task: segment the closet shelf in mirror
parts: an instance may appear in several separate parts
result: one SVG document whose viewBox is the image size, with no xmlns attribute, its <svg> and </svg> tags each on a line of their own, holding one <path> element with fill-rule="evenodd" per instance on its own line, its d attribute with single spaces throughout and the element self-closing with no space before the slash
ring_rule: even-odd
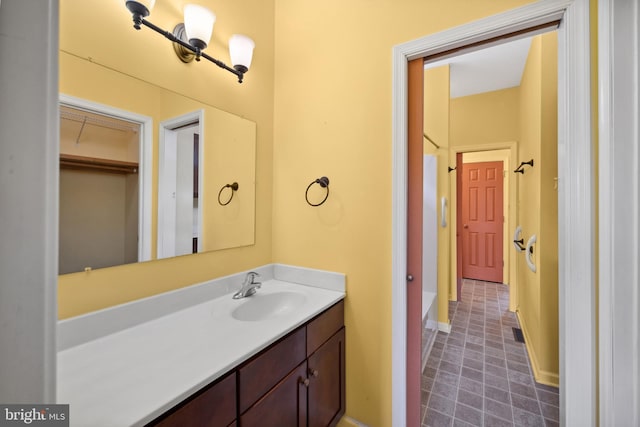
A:
<svg viewBox="0 0 640 427">
<path fill-rule="evenodd" d="M 65 154 L 60 154 L 60 167 L 63 169 L 88 170 L 100 171 L 112 173 L 127 174 L 134 174 L 138 173 L 139 164 L 135 162 L 130 162 L 99 158 L 88 157 Z"/>
</svg>

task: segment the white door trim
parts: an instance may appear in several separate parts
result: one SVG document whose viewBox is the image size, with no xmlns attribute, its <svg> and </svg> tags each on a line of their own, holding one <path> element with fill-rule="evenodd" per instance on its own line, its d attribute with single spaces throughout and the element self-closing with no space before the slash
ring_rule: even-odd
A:
<svg viewBox="0 0 640 427">
<path fill-rule="evenodd" d="M 0 12 L 0 175 L 0 272 L 0 403 L 56 402 L 56 342 L 58 259 L 58 233 L 59 123 L 58 108 L 59 68 L 58 64 L 59 6 L 57 0 L 30 1 L 16 0 L 3 0 Z"/>
<path fill-rule="evenodd" d="M 564 425 L 596 426 L 595 265 L 595 228 L 594 217 L 595 199 L 594 156 L 592 152 L 589 23 L 589 2 L 585 0 L 542 0 L 529 5 L 396 46 L 393 51 L 393 124 L 392 319 L 392 418 L 393 426 L 404 426 L 406 421 L 406 329 L 407 184 L 407 61 L 435 54 L 557 20 L 563 19 L 558 31 L 559 49 L 559 136 L 558 140 L 559 182 L 559 237 L 560 376 L 561 394 L 560 423 Z"/>
<path fill-rule="evenodd" d="M 107 105 L 60 93 L 59 98 L 60 104 L 136 123 L 140 125 L 139 144 L 139 166 L 138 170 L 139 180 L 138 241 L 138 262 L 151 260 L 151 216 L 152 208 L 151 204 L 153 159 L 153 134 L 152 125 L 153 121 L 151 117 L 131 112 Z"/>
<path fill-rule="evenodd" d="M 625 0 L 598 0 L 598 6 L 599 134 L 599 238 L 600 245 L 599 308 L 599 346 L 600 426 L 640 425 L 640 415 L 637 403 L 640 398 L 639 372 L 640 332 L 638 325 L 640 275 L 638 270 L 640 249 L 639 216 L 640 212 L 639 167 L 640 156 L 638 147 L 639 137 L 638 117 L 640 113 L 638 84 L 640 63 L 638 55 L 640 12 L 637 2 Z"/>
</svg>

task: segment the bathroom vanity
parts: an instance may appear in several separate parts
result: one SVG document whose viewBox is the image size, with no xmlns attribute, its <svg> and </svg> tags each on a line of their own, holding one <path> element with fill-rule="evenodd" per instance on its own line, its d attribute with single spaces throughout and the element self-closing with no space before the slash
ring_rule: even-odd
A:
<svg viewBox="0 0 640 427">
<path fill-rule="evenodd" d="M 345 412 L 345 388 L 344 275 L 279 265 L 268 265 L 258 269 L 263 287 L 253 296 L 237 300 L 230 298 L 242 282 L 242 274 L 235 275 L 60 322 L 59 327 L 58 379 L 58 402 L 70 404 L 70 426 L 236 426 L 334 426 Z"/>
<path fill-rule="evenodd" d="M 345 356 L 344 305 L 341 301 L 270 346 L 220 379 L 199 391 L 148 425 L 165 427 L 204 426 L 226 427 L 239 425 L 244 427 L 285 426 L 335 426 L 344 413 L 345 405 Z"/>
</svg>

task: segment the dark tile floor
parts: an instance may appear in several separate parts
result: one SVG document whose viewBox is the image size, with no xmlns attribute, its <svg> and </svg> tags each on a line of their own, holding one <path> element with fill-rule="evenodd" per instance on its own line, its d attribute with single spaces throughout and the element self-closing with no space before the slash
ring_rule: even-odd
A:
<svg viewBox="0 0 640 427">
<path fill-rule="evenodd" d="M 525 345 L 514 340 L 512 327 L 519 327 L 515 313 L 508 312 L 509 294 L 507 285 L 465 279 L 462 290 L 462 302 L 450 302 L 449 313 L 452 325 L 450 334 L 438 332 L 422 375 L 422 426 L 438 427 L 443 426 L 543 426 L 559 426 L 559 392 L 557 388 L 536 383 L 531 372 Z"/>
</svg>

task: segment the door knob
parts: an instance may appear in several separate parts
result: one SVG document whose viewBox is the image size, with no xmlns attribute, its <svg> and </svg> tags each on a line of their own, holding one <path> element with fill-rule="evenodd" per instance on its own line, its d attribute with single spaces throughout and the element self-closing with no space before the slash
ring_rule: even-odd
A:
<svg viewBox="0 0 640 427">
<path fill-rule="evenodd" d="M 468 229 L 468 224 L 464 224 L 463 227 L 463 228 Z"/>
<path fill-rule="evenodd" d="M 314 369 L 311 369 L 311 367 L 308 371 L 309 375 L 313 376 L 314 377 L 318 377 L 319 373 L 319 371 Z"/>
<path fill-rule="evenodd" d="M 307 378 L 300 378 L 299 380 L 300 384 L 306 386 L 304 387 L 309 387 L 310 383 L 309 379 Z"/>
<path fill-rule="evenodd" d="M 406 280 L 410 282 L 414 280 L 414 279 L 413 275 L 409 274 L 408 274 L 406 278 Z"/>
</svg>

